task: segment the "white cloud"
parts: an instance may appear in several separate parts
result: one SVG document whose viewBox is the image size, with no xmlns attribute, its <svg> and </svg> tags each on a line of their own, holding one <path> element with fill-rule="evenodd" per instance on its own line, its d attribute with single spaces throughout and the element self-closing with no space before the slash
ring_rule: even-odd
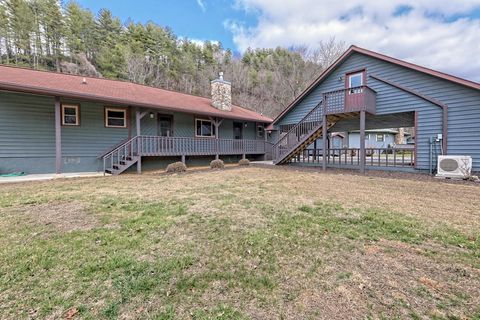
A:
<svg viewBox="0 0 480 320">
<path fill-rule="evenodd" d="M 204 1 L 205 0 L 196 0 L 197 3 L 203 12 L 206 12 L 206 5 Z"/>
<path fill-rule="evenodd" d="M 301 45 L 306 44 L 314 47 L 321 40 L 327 40 L 333 37 L 340 40 L 402 59 L 480 82 L 480 18 L 469 18 L 469 13 L 480 7 L 479 0 L 391 0 L 387 1 L 369 0 L 330 1 L 326 0 L 297 0 L 293 1 L 273 0 L 236 0 L 236 7 L 258 14 L 258 24 L 250 28 L 238 22 L 229 21 L 225 24 L 233 34 L 234 41 L 239 50 L 244 52 L 247 48 Z"/>
</svg>

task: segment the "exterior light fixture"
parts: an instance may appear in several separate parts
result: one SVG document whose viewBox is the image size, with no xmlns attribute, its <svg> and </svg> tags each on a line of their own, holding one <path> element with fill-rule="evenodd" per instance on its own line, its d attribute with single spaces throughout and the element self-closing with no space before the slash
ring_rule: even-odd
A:
<svg viewBox="0 0 480 320">
<path fill-rule="evenodd" d="M 150 112 L 149 117 L 150 115 L 150 119 L 154 119 L 155 116 L 153 112 Z"/>
</svg>

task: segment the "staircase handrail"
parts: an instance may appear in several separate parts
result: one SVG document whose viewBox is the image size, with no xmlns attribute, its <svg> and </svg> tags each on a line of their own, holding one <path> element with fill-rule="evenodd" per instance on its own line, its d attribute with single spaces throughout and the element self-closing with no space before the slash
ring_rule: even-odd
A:
<svg viewBox="0 0 480 320">
<path fill-rule="evenodd" d="M 119 145 L 113 149 L 109 152 L 100 157 L 103 159 L 104 159 L 112 155 L 116 152 L 117 152 L 121 149 L 130 144 L 133 144 L 131 143 L 139 137 L 137 136 L 135 136 L 130 139 Z"/>
<path fill-rule="evenodd" d="M 273 148 L 275 148 L 282 140 L 286 139 L 286 137 L 300 125 L 314 112 L 317 111 L 318 108 L 322 106 L 323 102 L 323 100 L 322 100 L 310 111 L 294 126 L 289 130 L 287 131 L 285 135 L 276 142 L 272 147 Z"/>
</svg>

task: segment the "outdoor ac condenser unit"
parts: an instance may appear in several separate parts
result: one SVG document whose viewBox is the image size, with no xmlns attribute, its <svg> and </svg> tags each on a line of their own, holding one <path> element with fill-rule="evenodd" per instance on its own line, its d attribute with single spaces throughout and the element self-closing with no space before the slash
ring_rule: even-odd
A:
<svg viewBox="0 0 480 320">
<path fill-rule="evenodd" d="M 437 177 L 452 178 L 460 178 L 464 179 L 469 177 L 471 175 L 472 163 L 472 158 L 469 156 L 438 156 L 438 168 Z"/>
</svg>

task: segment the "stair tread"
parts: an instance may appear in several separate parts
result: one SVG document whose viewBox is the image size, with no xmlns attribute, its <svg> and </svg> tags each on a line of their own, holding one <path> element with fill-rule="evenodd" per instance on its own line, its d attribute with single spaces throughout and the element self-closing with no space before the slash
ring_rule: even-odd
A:
<svg viewBox="0 0 480 320">
<path fill-rule="evenodd" d="M 120 174 L 129 168 L 138 161 L 139 157 L 135 156 L 132 157 L 128 156 L 130 157 L 125 157 L 117 163 L 112 165 L 112 168 L 108 168 L 104 171 L 113 175 L 118 175 Z"/>
</svg>

